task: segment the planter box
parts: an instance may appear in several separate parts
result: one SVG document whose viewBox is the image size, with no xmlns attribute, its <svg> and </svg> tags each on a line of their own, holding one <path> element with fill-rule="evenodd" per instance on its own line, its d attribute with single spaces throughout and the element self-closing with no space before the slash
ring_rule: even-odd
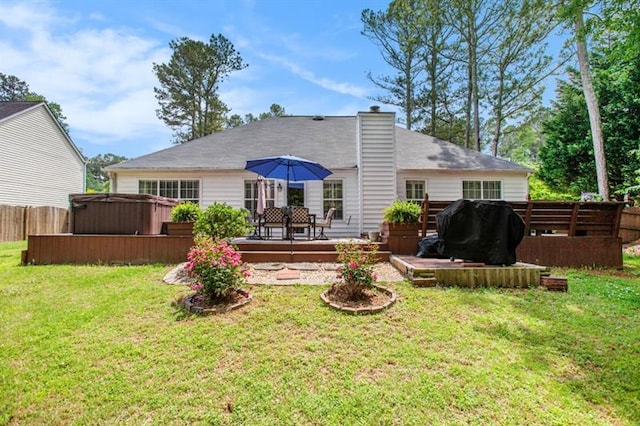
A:
<svg viewBox="0 0 640 426">
<path fill-rule="evenodd" d="M 385 222 L 383 224 L 383 233 L 385 237 L 394 236 L 415 236 L 417 237 L 420 230 L 420 226 L 418 223 L 414 224 L 397 224 Z"/>
<path fill-rule="evenodd" d="M 418 245 L 420 238 L 418 235 L 413 235 L 409 236 L 391 236 L 387 237 L 388 250 L 393 254 L 414 255 L 418 252 Z"/>
<path fill-rule="evenodd" d="M 193 236 L 193 232 L 194 222 L 165 222 L 167 235 Z"/>
</svg>

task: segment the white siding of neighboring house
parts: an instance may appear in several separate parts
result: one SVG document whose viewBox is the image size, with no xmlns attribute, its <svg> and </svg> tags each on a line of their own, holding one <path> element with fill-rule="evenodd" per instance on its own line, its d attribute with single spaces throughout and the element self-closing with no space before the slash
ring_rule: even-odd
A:
<svg viewBox="0 0 640 426">
<path fill-rule="evenodd" d="M 0 204 L 27 206 L 51 206 L 67 208 L 69 204 L 68 197 L 69 193 L 79 193 L 84 191 L 85 185 L 84 163 L 77 152 L 67 139 L 43 104 L 34 108 L 15 115 L 0 122 Z"/>
<path fill-rule="evenodd" d="M 398 176 L 397 191 L 399 198 L 404 199 L 406 192 L 405 187 L 406 180 L 426 180 L 425 188 L 430 200 L 456 200 L 462 198 L 462 180 L 496 180 L 502 182 L 503 199 L 506 201 L 525 201 L 528 194 L 528 179 L 526 173 L 494 173 L 478 171 L 399 171 Z"/>
<path fill-rule="evenodd" d="M 204 208 L 216 202 L 224 202 L 235 208 L 244 207 L 244 180 L 256 180 L 256 174 L 243 171 L 209 171 L 187 172 L 147 171 L 117 171 L 116 180 L 111 184 L 115 191 L 121 193 L 138 193 L 138 180 L 161 179 L 200 179 L 200 204 Z M 355 170 L 337 170 L 327 179 L 342 180 L 344 193 L 344 220 L 333 220 L 331 229 L 325 229 L 325 233 L 330 237 L 338 237 L 357 236 L 359 227 L 359 204 L 357 174 Z M 322 218 L 323 194 L 323 185 L 321 181 L 305 181 L 305 206 L 309 207 L 311 213 L 316 214 L 318 219 Z M 285 204 L 285 193 L 284 188 L 282 192 L 275 191 L 275 206 L 281 206 Z M 287 185 L 282 180 L 282 186 Z"/>
<path fill-rule="evenodd" d="M 382 220 L 384 209 L 397 197 L 396 184 L 395 141 L 395 114 L 386 112 L 360 112 L 358 116 L 358 135 L 360 183 L 361 187 L 361 211 L 362 223 L 359 229 L 362 232 L 377 231 Z"/>
</svg>

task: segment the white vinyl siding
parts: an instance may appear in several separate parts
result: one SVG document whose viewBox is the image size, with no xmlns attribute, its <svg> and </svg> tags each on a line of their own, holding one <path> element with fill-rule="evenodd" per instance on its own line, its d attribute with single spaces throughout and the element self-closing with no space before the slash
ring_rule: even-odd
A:
<svg viewBox="0 0 640 426">
<path fill-rule="evenodd" d="M 397 197 L 396 182 L 395 143 L 395 114 L 378 112 L 380 113 L 358 113 L 358 132 L 359 160 L 361 195 L 361 216 L 362 224 L 359 232 L 378 231 L 382 219 L 383 210 Z"/>
<path fill-rule="evenodd" d="M 69 205 L 69 193 L 83 193 L 85 186 L 84 162 L 43 104 L 31 109 L 19 113 L 0 122 L 0 204 L 28 206 L 53 206 L 67 209 Z"/>
<path fill-rule="evenodd" d="M 224 171 L 188 172 L 151 172 L 117 171 L 116 180 L 117 191 L 123 193 L 138 193 L 138 180 L 174 180 L 178 179 L 187 180 L 199 179 L 201 183 L 201 206 L 205 208 L 217 201 L 226 203 L 235 208 L 245 208 L 245 202 L 244 193 L 246 180 L 255 180 L 256 175 L 245 171 Z M 331 237 L 354 237 L 359 235 L 359 206 L 357 172 L 354 168 L 347 170 L 333 170 L 333 174 L 328 178 L 343 181 L 343 206 L 344 218 L 340 220 L 334 220 L 331 229 L 325 229 L 325 233 Z M 305 204 L 318 219 L 323 216 L 323 181 L 305 181 Z M 274 188 L 274 206 L 284 206 L 285 190 L 279 192 Z M 276 187 L 279 181 L 284 186 L 284 181 L 274 180 Z"/>
<path fill-rule="evenodd" d="M 430 200 L 455 200 L 463 198 L 463 181 L 500 181 L 502 186 L 502 199 L 508 201 L 523 201 L 527 200 L 528 188 L 527 178 L 525 173 L 506 173 L 502 174 L 478 171 L 403 171 L 398 173 L 398 186 L 397 191 L 399 197 L 404 196 L 405 192 L 405 188 L 404 181 L 411 180 L 424 179 L 427 183 L 426 191 Z"/>
</svg>

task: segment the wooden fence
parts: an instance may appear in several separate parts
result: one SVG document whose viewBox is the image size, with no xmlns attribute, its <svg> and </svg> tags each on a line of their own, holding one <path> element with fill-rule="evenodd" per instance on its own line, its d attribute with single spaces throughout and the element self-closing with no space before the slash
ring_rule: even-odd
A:
<svg viewBox="0 0 640 426">
<path fill-rule="evenodd" d="M 0 241 L 17 241 L 27 239 L 27 235 L 38 234 L 55 234 L 68 232 L 68 225 L 69 215 L 67 209 L 48 206 L 38 207 L 31 207 L 0 205 Z"/>
<path fill-rule="evenodd" d="M 635 241 L 640 239 L 640 207 L 630 207 L 623 210 L 621 218 L 620 227 L 620 231 L 619 235 L 622 239 L 622 243 L 627 243 Z"/>
</svg>

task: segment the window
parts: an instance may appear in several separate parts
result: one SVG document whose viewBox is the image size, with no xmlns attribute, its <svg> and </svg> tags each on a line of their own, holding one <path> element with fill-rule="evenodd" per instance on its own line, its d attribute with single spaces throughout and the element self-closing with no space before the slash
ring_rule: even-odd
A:
<svg viewBox="0 0 640 426">
<path fill-rule="evenodd" d="M 148 194 L 188 201 L 199 203 L 199 180 L 139 180 L 139 185 L 138 192 L 141 194 Z"/>
<path fill-rule="evenodd" d="M 475 200 L 481 199 L 494 200 L 498 200 L 502 199 L 502 188 L 501 181 L 463 181 L 463 198 Z"/>
<path fill-rule="evenodd" d="M 406 200 L 411 201 L 420 205 L 424 197 L 425 191 L 425 182 L 420 180 L 406 180 Z"/>
<path fill-rule="evenodd" d="M 251 212 L 252 217 L 254 216 L 257 208 L 257 180 L 244 180 L 244 208 Z M 274 180 L 265 180 L 266 196 L 266 207 L 275 207 Z"/>
<path fill-rule="evenodd" d="M 323 183 L 323 216 L 327 213 L 330 208 L 336 208 L 334 218 L 338 220 L 342 220 L 344 216 L 343 205 L 343 182 L 339 180 L 325 180 Z"/>
</svg>

